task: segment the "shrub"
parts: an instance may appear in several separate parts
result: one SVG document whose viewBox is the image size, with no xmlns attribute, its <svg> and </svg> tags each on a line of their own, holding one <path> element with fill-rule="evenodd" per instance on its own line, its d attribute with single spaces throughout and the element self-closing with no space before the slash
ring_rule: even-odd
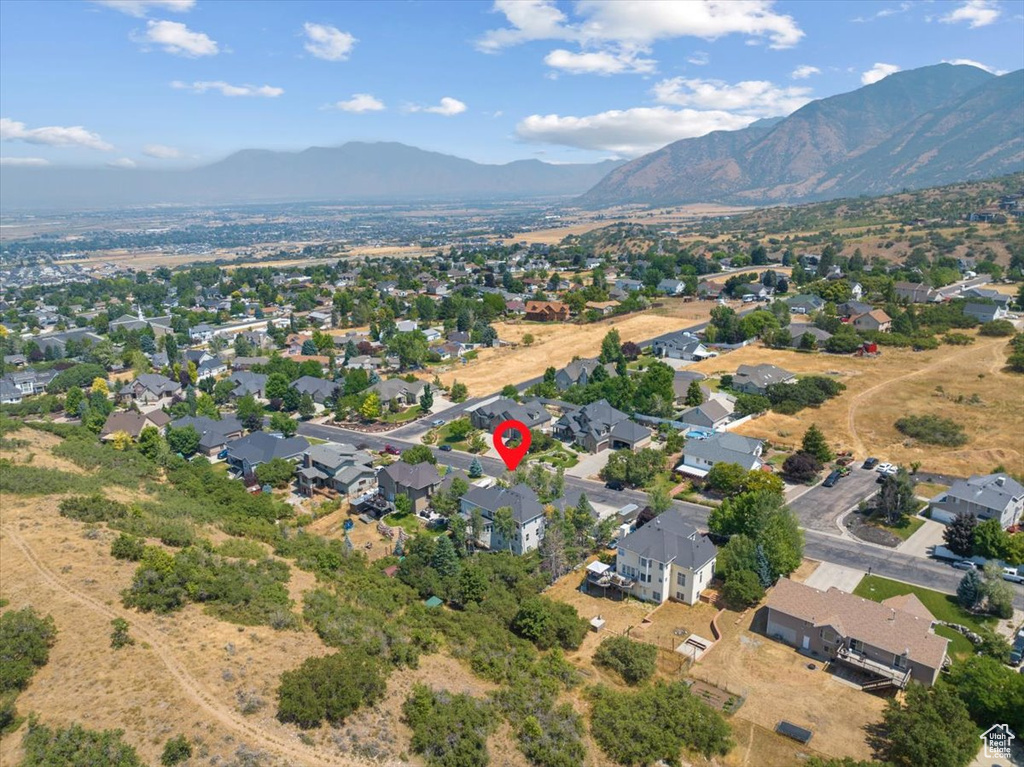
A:
<svg viewBox="0 0 1024 767">
<path fill-rule="evenodd" d="M 18 611 L 8 611 L 0 615 L 0 694 L 25 688 L 37 668 L 46 664 L 49 657 L 49 651 L 56 639 L 56 627 L 52 617 L 40 618 L 30 606 Z"/>
<path fill-rule="evenodd" d="M 304 729 L 316 727 L 325 721 L 333 725 L 339 725 L 362 705 L 372 706 L 382 697 L 387 685 L 381 661 L 356 648 L 348 648 L 344 651 L 322 657 L 307 658 L 297 669 L 282 674 L 278 695 L 278 719 L 283 722 L 293 723 Z"/>
<path fill-rule="evenodd" d="M 624 636 L 607 638 L 601 642 L 594 655 L 594 662 L 611 669 L 616 672 L 629 684 L 634 685 L 649 679 L 656 672 L 657 646 L 632 640 Z"/>
<path fill-rule="evenodd" d="M 255 472 L 256 477 L 261 484 L 268 484 L 275 488 L 284 488 L 290 483 L 295 471 L 295 465 L 286 459 L 278 458 L 273 459 L 256 467 Z"/>
<path fill-rule="evenodd" d="M 743 609 L 758 603 L 764 597 L 765 591 L 757 574 L 751 570 L 741 569 L 731 573 L 725 583 L 723 589 L 723 595 L 729 606 L 735 609 Z"/>
<path fill-rule="evenodd" d="M 972 344 L 974 341 L 973 337 L 962 333 L 947 333 L 942 338 L 943 343 L 950 345 L 957 345 L 964 346 Z"/>
<path fill-rule="evenodd" d="M 267 554 L 266 548 L 256 541 L 248 540 L 240 538 L 230 538 L 216 548 L 216 553 L 222 556 L 242 559 L 257 560 L 265 558 Z"/>
<path fill-rule="evenodd" d="M 107 730 L 101 731 L 87 730 L 76 722 L 65 728 L 51 729 L 30 718 L 29 727 L 23 739 L 24 757 L 21 767 L 52 767 L 56 765 L 65 765 L 69 767 L 91 767 L 95 765 L 109 765 L 113 767 L 145 767 L 134 747 L 122 741 L 123 730 Z"/>
<path fill-rule="evenodd" d="M 960 446 L 966 443 L 968 439 L 961 425 L 950 419 L 931 414 L 906 416 L 897 420 L 894 425 L 901 433 L 926 443 L 954 447 Z"/>
<path fill-rule="evenodd" d="M 140 561 L 144 553 L 145 543 L 142 538 L 124 533 L 123 533 L 111 543 L 111 555 L 118 559 L 132 561 Z"/>
<path fill-rule="evenodd" d="M 417 684 L 403 706 L 404 719 L 413 730 L 412 749 L 423 756 L 426 762 L 434 767 L 485 767 L 490 759 L 487 750 L 487 737 L 496 727 L 497 721 L 490 706 L 465 694 L 453 694 L 447 691 L 434 692 L 422 684 Z"/>
<path fill-rule="evenodd" d="M 545 597 L 535 597 L 525 601 L 513 620 L 511 628 L 522 637 L 531 641 L 543 650 L 557 645 L 565 649 L 577 649 L 582 642 L 588 630 L 588 625 L 571 605 L 553 601 Z"/>
<path fill-rule="evenodd" d="M 58 506 L 59 513 L 63 516 L 79 521 L 91 523 L 100 522 L 108 522 L 126 517 L 128 513 L 128 507 L 124 504 L 108 499 L 99 493 L 89 496 L 72 496 L 61 501 Z"/>
<path fill-rule="evenodd" d="M 161 757 L 161 764 L 165 767 L 172 767 L 188 759 L 192 756 L 192 748 L 188 740 L 182 733 L 166 741 Z"/>
<path fill-rule="evenodd" d="M 813 455 L 803 452 L 797 452 L 787 457 L 783 463 L 782 470 L 786 477 L 796 482 L 803 483 L 811 480 L 822 470 L 822 463 Z"/>
<path fill-rule="evenodd" d="M 112 628 L 111 639 L 111 647 L 114 649 L 120 649 L 134 644 L 134 639 L 129 636 L 129 623 L 125 620 L 121 618 L 116 618 L 111 621 Z"/>
<path fill-rule="evenodd" d="M 1006 337 L 1014 335 L 1016 331 L 1015 326 L 1009 320 L 1001 319 L 983 323 L 979 329 L 979 335 L 994 337 Z"/>
</svg>

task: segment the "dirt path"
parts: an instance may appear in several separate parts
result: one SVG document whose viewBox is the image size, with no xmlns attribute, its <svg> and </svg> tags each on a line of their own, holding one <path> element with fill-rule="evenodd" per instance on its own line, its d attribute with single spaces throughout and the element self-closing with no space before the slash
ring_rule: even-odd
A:
<svg viewBox="0 0 1024 767">
<path fill-rule="evenodd" d="M 108 618 L 131 618 L 133 632 L 145 640 L 175 681 L 196 704 L 220 724 L 252 740 L 253 744 L 278 755 L 292 764 L 305 765 L 345 765 L 349 767 L 364 764 L 355 759 L 330 758 L 299 743 L 289 743 L 264 731 L 240 718 L 214 698 L 163 645 L 161 636 L 150 627 L 142 614 L 112 609 L 100 601 L 67 585 L 42 563 L 25 540 L 9 524 L 0 528 L 46 583 L 56 590 Z"/>
<path fill-rule="evenodd" d="M 903 380 L 933 371 L 946 366 L 954 359 L 958 359 L 980 351 L 986 351 L 994 348 L 998 350 L 1006 343 L 1006 339 L 998 338 L 986 343 L 968 347 L 958 354 L 943 357 L 922 368 L 887 380 L 868 388 L 853 397 L 849 403 L 848 416 L 848 429 L 854 445 L 854 454 L 863 455 L 867 452 L 856 428 L 856 413 L 860 404 L 871 395 L 884 388 Z M 998 367 L 993 367 L 991 372 L 997 372 L 1002 366 L 1001 362 Z"/>
</svg>

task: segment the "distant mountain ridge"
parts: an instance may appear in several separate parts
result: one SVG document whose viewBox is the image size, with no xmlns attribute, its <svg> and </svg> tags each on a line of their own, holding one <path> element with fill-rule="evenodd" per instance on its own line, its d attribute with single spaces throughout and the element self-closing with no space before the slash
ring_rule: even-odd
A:
<svg viewBox="0 0 1024 767">
<path fill-rule="evenodd" d="M 622 162 L 608 161 L 591 164 L 554 165 L 536 160 L 517 161 L 502 165 L 489 165 L 392 142 L 369 143 L 350 142 L 337 147 L 312 147 L 295 153 L 253 149 L 239 151 L 216 163 L 189 170 L 35 167 L 6 166 L 0 174 L 0 196 L 6 209 L 75 208 L 82 209 L 160 203 L 210 204 L 317 200 L 340 201 L 390 201 L 505 198 L 579 195 Z"/>
<path fill-rule="evenodd" d="M 943 64 L 898 73 L 851 92 L 812 102 L 785 118 L 774 122 L 761 121 L 739 131 L 719 131 L 697 138 L 680 140 L 617 168 L 579 199 L 587 207 L 598 207 L 627 203 L 660 205 L 707 202 L 755 205 L 830 199 L 868 194 L 885 194 L 905 188 L 921 188 L 1019 171 L 1024 167 L 1024 69 L 998 77 L 975 67 Z"/>
</svg>

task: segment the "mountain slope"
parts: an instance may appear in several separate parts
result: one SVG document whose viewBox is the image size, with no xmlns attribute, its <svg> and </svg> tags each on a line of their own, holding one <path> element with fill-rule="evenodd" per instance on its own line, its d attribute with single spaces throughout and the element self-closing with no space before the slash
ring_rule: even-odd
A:
<svg viewBox="0 0 1024 767">
<path fill-rule="evenodd" d="M 969 174 L 973 177 L 1009 172 L 1020 166 L 1019 151 L 1014 149 L 1013 132 L 1020 129 L 1024 95 L 1018 73 L 997 77 L 974 67 L 943 64 L 895 74 L 858 90 L 810 103 L 766 129 L 761 124 L 677 142 L 616 169 L 580 199 L 583 204 L 596 207 L 628 202 L 658 205 L 700 201 L 765 204 L 839 197 L 868 192 L 881 193 L 907 187 L 921 187 L 953 182 Z"/>
<path fill-rule="evenodd" d="M 0 177 L 0 190 L 5 208 L 90 208 L 159 203 L 227 203 L 305 200 L 374 201 L 423 199 L 471 199 L 580 194 L 621 163 L 609 161 L 594 164 L 554 165 L 532 160 L 492 166 L 396 143 L 351 142 L 338 147 L 314 147 L 298 152 L 243 150 L 213 164 L 190 170 L 167 171 L 94 168 L 5 167 Z"/>
</svg>

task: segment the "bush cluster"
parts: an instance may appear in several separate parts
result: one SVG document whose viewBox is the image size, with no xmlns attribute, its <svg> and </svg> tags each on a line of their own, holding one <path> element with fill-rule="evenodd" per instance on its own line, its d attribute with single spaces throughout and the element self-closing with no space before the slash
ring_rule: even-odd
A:
<svg viewBox="0 0 1024 767">
<path fill-rule="evenodd" d="M 966 443 L 968 439 L 962 426 L 951 419 L 945 418 L 932 414 L 906 416 L 897 420 L 894 425 L 903 434 L 926 443 L 954 447 L 960 446 Z"/>
</svg>

